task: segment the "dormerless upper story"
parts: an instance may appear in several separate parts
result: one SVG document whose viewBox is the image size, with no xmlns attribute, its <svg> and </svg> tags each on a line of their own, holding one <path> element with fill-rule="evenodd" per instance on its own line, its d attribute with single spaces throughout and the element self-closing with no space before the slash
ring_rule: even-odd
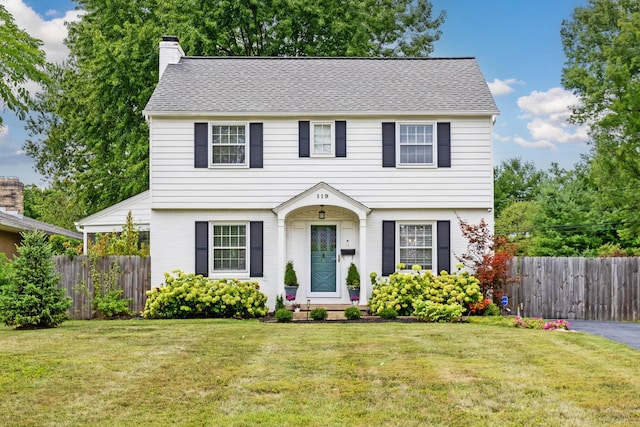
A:
<svg viewBox="0 0 640 427">
<path fill-rule="evenodd" d="M 493 206 L 492 174 L 492 125 L 498 110 L 475 58 L 413 59 L 351 58 L 290 58 L 186 57 L 177 54 L 174 61 L 170 59 L 145 110 L 150 126 L 152 209 L 258 209 L 271 208 L 321 182 L 325 182 L 372 208 L 489 208 Z"/>
</svg>

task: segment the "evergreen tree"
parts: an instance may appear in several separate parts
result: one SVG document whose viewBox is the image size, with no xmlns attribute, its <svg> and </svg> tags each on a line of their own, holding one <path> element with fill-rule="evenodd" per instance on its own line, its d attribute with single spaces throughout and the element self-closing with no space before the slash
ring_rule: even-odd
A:
<svg viewBox="0 0 640 427">
<path fill-rule="evenodd" d="M 71 299 L 66 297 L 63 290 L 58 288 L 59 278 L 53 262 L 51 245 L 47 242 L 45 234 L 39 231 L 22 232 L 23 243 L 18 249 L 18 255 L 13 263 L 15 273 L 12 281 L 4 286 L 0 293 L 0 319 L 5 325 L 20 328 L 44 328 L 55 327 L 68 318 L 66 311 L 71 307 Z"/>
</svg>

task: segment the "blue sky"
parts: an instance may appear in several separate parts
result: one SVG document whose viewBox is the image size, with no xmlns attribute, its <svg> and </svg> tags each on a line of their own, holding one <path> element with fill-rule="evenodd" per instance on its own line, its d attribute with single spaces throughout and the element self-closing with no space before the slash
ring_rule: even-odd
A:
<svg viewBox="0 0 640 427">
<path fill-rule="evenodd" d="M 566 121 L 569 107 L 578 100 L 561 87 L 561 71 L 565 60 L 560 35 L 562 19 L 570 19 L 574 8 L 587 5 L 588 0 L 432 0 L 436 13 L 443 9 L 447 11 L 447 19 L 441 29 L 443 33 L 440 40 L 435 44 L 434 57 L 448 57 L 471 56 L 476 57 L 501 111 L 494 129 L 494 161 L 496 165 L 507 159 L 518 157 L 532 162 L 539 168 L 546 169 L 553 162 L 570 169 L 588 149 L 587 129 L 570 126 Z M 74 2 L 67 0 L 0 0 L 13 15 L 17 23 L 35 37 L 42 39 L 50 61 L 64 59 L 65 51 L 62 41 L 65 35 L 64 20 L 78 19 Z M 0 131 L 0 176 L 17 176 L 26 184 L 46 185 L 44 181 L 33 169 L 34 162 L 20 151 L 26 137 L 23 124 L 8 112 L 2 111 L 7 129 Z"/>
</svg>

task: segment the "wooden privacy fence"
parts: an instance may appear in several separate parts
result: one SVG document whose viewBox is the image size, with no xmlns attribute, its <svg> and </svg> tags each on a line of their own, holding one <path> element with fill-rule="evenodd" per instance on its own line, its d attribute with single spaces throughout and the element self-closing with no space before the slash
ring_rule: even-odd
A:
<svg viewBox="0 0 640 427">
<path fill-rule="evenodd" d="M 571 258 L 551 257 L 524 257 L 515 259 L 511 266 L 511 274 L 520 278 L 519 282 L 507 285 L 504 290 L 509 299 L 509 306 L 514 314 L 522 303 L 522 314 L 528 317 L 567 319 L 630 321 L 640 320 L 640 257 L 610 258 L 587 258 L 575 257 Z"/>
<path fill-rule="evenodd" d="M 54 256 L 54 261 L 57 271 L 61 275 L 60 287 L 66 290 L 66 296 L 73 298 L 73 305 L 69 312 L 70 319 L 92 319 L 92 312 L 91 299 L 95 285 L 91 280 L 89 257 L 85 256 L 78 256 L 71 258 L 64 256 Z M 143 311 L 146 300 L 146 291 L 150 289 L 151 259 L 135 256 L 110 256 L 98 258 L 97 263 L 97 268 L 103 278 L 108 274 L 115 262 L 119 264 L 119 274 L 118 287 L 124 290 L 122 298 L 133 298 L 130 307 L 133 314 Z M 104 288 L 105 284 L 103 279 L 100 285 Z"/>
</svg>

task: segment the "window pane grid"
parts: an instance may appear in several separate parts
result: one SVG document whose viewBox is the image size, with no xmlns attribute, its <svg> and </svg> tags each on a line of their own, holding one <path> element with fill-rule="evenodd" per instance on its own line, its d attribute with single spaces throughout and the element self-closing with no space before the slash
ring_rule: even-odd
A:
<svg viewBox="0 0 640 427">
<path fill-rule="evenodd" d="M 212 164 L 245 164 L 246 127 L 244 125 L 212 125 Z"/>
<path fill-rule="evenodd" d="M 433 163 L 433 124 L 400 124 L 399 141 L 399 160 L 401 164 L 429 164 Z"/>
<path fill-rule="evenodd" d="M 330 154 L 332 146 L 331 139 L 331 124 L 314 124 L 314 153 L 319 154 Z"/>
<path fill-rule="evenodd" d="M 242 271 L 246 270 L 246 225 L 214 225 L 213 230 L 213 266 L 214 270 L 225 270 Z"/>
<path fill-rule="evenodd" d="M 432 256 L 433 252 L 432 245 L 433 247 L 432 225 L 426 224 L 403 224 L 399 226 L 399 247 L 400 263 L 410 266 L 415 264 L 419 265 L 424 269 L 431 269 L 433 264 Z"/>
</svg>

